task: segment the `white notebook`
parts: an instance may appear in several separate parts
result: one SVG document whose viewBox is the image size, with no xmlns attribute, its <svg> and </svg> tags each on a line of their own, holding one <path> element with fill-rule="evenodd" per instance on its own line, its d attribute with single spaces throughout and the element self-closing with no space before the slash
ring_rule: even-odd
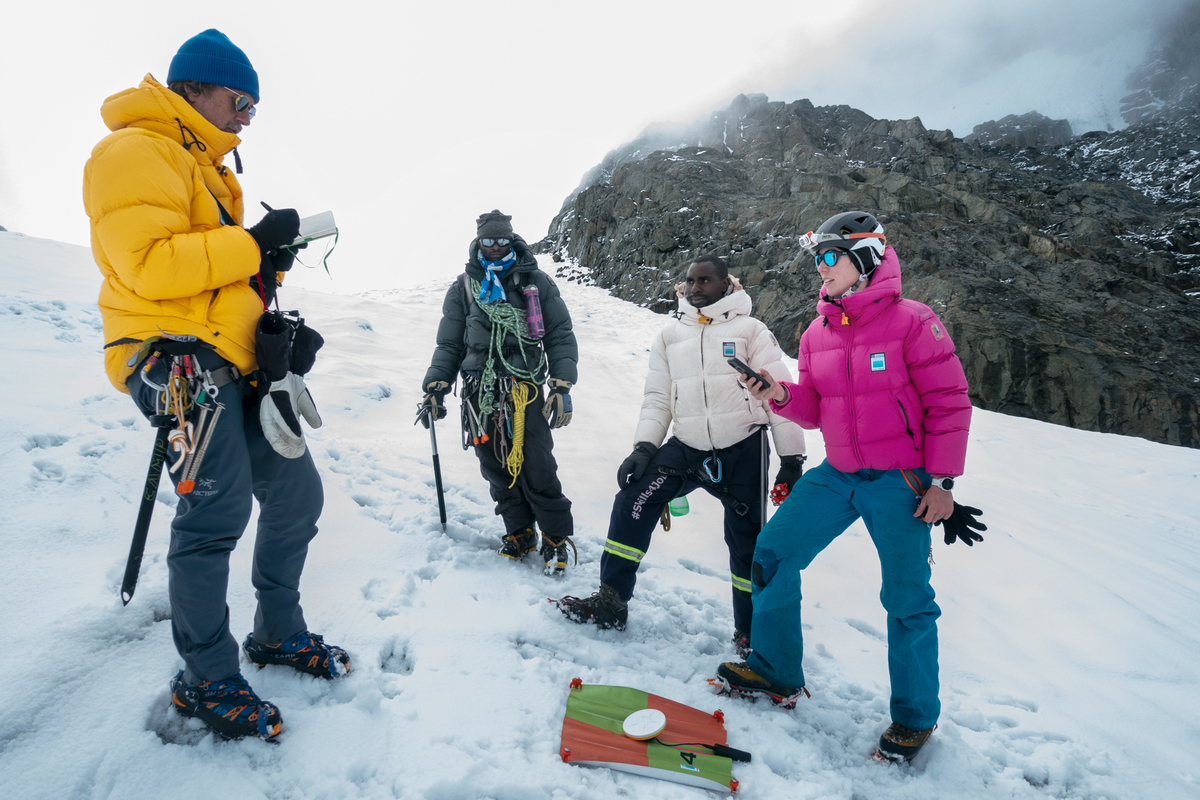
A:
<svg viewBox="0 0 1200 800">
<path fill-rule="evenodd" d="M 298 245 L 337 234 L 337 229 L 332 211 L 326 211 L 300 220 L 298 236 L 290 245 Z"/>
</svg>

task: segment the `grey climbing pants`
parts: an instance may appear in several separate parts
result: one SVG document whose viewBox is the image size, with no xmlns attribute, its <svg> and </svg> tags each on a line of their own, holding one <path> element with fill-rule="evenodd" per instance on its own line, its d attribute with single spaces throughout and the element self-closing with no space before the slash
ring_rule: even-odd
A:
<svg viewBox="0 0 1200 800">
<path fill-rule="evenodd" d="M 250 520 L 253 497 L 260 505 L 251 576 L 258 600 L 252 632 L 256 641 L 276 645 L 307 629 L 300 603 L 299 583 L 309 544 L 317 532 L 317 522 L 323 506 L 323 487 L 310 452 L 291 460 L 277 453 L 265 439 L 260 425 L 255 391 L 244 378 L 219 388 L 216 402 L 224 405 L 198 471 L 193 492 L 179 496 L 167 555 L 172 632 L 176 647 L 185 664 L 184 680 L 191 685 L 229 677 L 239 672 L 238 642 L 229 630 L 229 611 L 226 601 L 230 555 Z M 141 364 L 126 384 L 137 406 L 148 417 L 153 411 L 157 392 L 139 377 Z M 215 370 L 229 363 L 209 349 L 203 349 L 195 356 L 203 369 Z M 166 383 L 165 360 L 153 367 L 147 377 L 156 384 Z M 165 470 L 178 458 L 170 449 Z M 182 475 L 181 471 L 170 475 L 176 486 Z"/>
</svg>

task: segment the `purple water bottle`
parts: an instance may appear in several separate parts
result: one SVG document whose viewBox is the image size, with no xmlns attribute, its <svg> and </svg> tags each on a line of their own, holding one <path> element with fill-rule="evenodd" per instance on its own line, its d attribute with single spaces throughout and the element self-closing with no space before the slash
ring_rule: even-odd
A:
<svg viewBox="0 0 1200 800">
<path fill-rule="evenodd" d="M 525 288 L 523 292 L 526 306 L 526 318 L 528 333 L 531 339 L 539 339 L 545 335 L 545 329 L 539 295 L 539 291 L 536 286 L 531 285 Z"/>
</svg>

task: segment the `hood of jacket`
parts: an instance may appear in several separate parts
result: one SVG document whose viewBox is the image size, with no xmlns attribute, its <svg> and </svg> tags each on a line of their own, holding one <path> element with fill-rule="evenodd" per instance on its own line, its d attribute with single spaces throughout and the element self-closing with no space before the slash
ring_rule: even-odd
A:
<svg viewBox="0 0 1200 800">
<path fill-rule="evenodd" d="M 836 300 L 828 298 L 825 287 L 821 288 L 817 308 L 819 314 L 829 319 L 831 325 L 841 318 L 843 312 L 857 320 L 868 318 L 875 315 L 890 303 L 881 301 L 894 301 L 902 295 L 901 275 L 898 257 L 892 247 L 886 246 L 882 261 L 873 274 L 869 284 L 848 297 Z"/>
<path fill-rule="evenodd" d="M 134 128 L 150 131 L 178 142 L 191 153 L 199 164 L 221 168 L 224 157 L 241 143 L 238 135 L 219 130 L 183 98 L 147 74 L 138 87 L 125 90 L 107 98 L 101 106 L 101 118 L 111 131 Z"/>
<path fill-rule="evenodd" d="M 697 309 L 688 302 L 684 295 L 685 283 L 680 283 L 675 286 L 678 303 L 678 309 L 674 315 L 685 324 L 696 325 L 722 324 L 740 316 L 749 316 L 752 310 L 752 299 L 743 289 L 739 279 L 730 275 L 730 286 L 725 295 L 716 302 L 701 309 Z"/>
</svg>

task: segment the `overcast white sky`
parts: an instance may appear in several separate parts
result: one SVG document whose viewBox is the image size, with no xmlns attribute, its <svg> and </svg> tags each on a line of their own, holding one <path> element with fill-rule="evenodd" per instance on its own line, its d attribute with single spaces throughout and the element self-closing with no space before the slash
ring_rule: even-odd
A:
<svg viewBox="0 0 1200 800">
<path fill-rule="evenodd" d="M 104 97 L 137 84 L 147 71 L 162 81 L 180 43 L 206 27 L 218 27 L 246 52 L 260 75 L 262 99 L 256 121 L 242 134 L 249 223 L 258 217 L 257 201 L 298 208 L 303 216 L 332 208 L 342 231 L 330 277 L 298 269 L 300 284 L 339 292 L 402 285 L 431 274 L 452 275 L 462 264 L 433 262 L 431 243 L 461 241 L 464 259 L 477 215 L 496 206 L 513 215 L 515 229 L 532 242 L 545 235 L 550 220 L 586 170 L 652 122 L 687 121 L 725 104 L 739 92 L 766 92 L 772 100 L 810 99 L 818 105 L 847 103 L 881 119 L 920 116 L 928 128 L 950 128 L 960 137 L 981 121 L 1033 110 L 1071 121 L 1077 132 L 1120 124 L 1117 109 L 1125 75 L 1141 58 L 1158 28 L 1184 0 L 1005 0 L 889 0 L 745 0 L 738 2 L 623 0 L 583 4 L 531 0 L 430 3 L 242 2 L 237 6 L 43 1 L 6 8 L 0 58 L 0 224 L 12 231 L 88 245 L 81 196 L 82 167 L 95 143 L 107 133 L 97 112 Z"/>
</svg>

